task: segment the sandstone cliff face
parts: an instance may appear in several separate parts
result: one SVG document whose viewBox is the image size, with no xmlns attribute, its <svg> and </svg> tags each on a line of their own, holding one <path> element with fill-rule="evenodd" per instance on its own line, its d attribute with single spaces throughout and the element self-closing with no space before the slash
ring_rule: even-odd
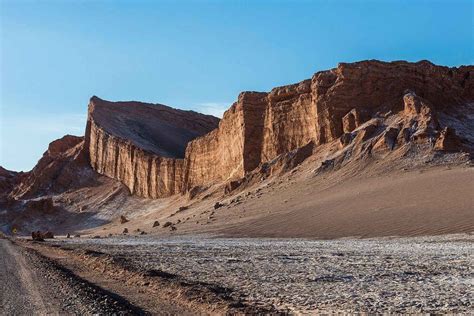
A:
<svg viewBox="0 0 474 316">
<path fill-rule="evenodd" d="M 191 142 L 186 151 L 186 188 L 204 184 L 209 182 L 240 178 L 263 163 L 313 142 L 323 144 L 337 139 L 345 133 L 349 133 L 378 113 L 396 113 L 405 109 L 406 104 L 417 101 L 413 105 L 415 113 L 405 113 L 410 117 L 418 115 L 426 118 L 414 120 L 426 125 L 416 130 L 426 130 L 426 126 L 435 123 L 436 119 L 427 119 L 436 111 L 442 111 L 447 108 L 464 104 L 474 100 L 474 93 L 472 89 L 474 67 L 449 68 L 437 66 L 425 61 L 417 63 L 365 61 L 351 64 L 341 64 L 335 69 L 316 73 L 311 80 L 306 80 L 296 84 L 276 88 L 268 93 L 246 92 L 240 94 L 237 102 L 225 113 L 218 130 Z M 365 141 L 376 128 L 367 128 L 362 137 Z M 350 135 L 346 135 L 342 142 L 348 144 Z M 419 102 L 432 104 L 429 109 Z M 413 90 L 413 96 L 406 93 Z"/>
<path fill-rule="evenodd" d="M 244 92 L 240 94 L 238 100 L 224 115 L 217 130 L 190 143 L 186 151 L 186 188 L 217 181 L 242 178 L 246 173 L 255 169 L 263 162 L 269 161 L 277 156 L 307 144 L 315 138 L 314 109 L 311 104 L 310 87 L 310 80 L 297 84 L 273 89 L 270 93 L 252 92 Z"/>
<path fill-rule="evenodd" d="M 205 115 L 190 111 L 176 110 L 163 105 L 156 105 L 137 102 L 110 102 L 94 97 L 90 100 L 86 137 L 86 146 L 92 168 L 99 173 L 121 181 L 128 187 L 131 193 L 139 196 L 153 198 L 163 197 L 181 192 L 183 175 L 184 155 L 187 143 L 198 136 L 206 134 L 217 126 L 218 119 L 211 116 Z"/>
<path fill-rule="evenodd" d="M 436 66 L 426 61 L 416 63 L 396 62 L 364 61 L 350 64 L 340 63 L 337 68 L 317 73 L 310 79 L 291 85 L 275 88 L 269 92 L 243 92 L 225 114 L 220 122 L 211 117 L 142 103 L 114 103 L 92 98 L 89 107 L 89 118 L 86 136 L 86 146 L 89 152 L 91 166 L 98 172 L 122 181 L 134 195 L 155 198 L 170 195 L 218 182 L 240 179 L 263 164 L 303 147 L 308 148 L 335 141 L 343 147 L 355 143 L 367 142 L 371 137 L 377 136 L 370 148 L 392 150 L 396 145 L 412 141 L 426 141 L 434 144 L 440 136 L 437 148 L 454 147 L 442 144 L 452 143 L 454 131 L 444 132 L 436 114 L 474 102 L 474 66 L 454 68 Z"/>
</svg>

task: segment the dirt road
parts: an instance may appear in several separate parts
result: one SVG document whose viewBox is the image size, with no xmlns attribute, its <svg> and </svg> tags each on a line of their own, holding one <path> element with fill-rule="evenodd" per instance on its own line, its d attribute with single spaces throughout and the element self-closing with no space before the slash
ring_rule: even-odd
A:
<svg viewBox="0 0 474 316">
<path fill-rule="evenodd" d="M 0 315 L 61 315 L 120 314 L 131 314 L 138 315 L 147 313 L 141 309 L 132 305 L 117 295 L 98 287 L 75 275 L 70 271 L 39 255 L 34 252 L 18 246 L 6 239 L 0 239 Z"/>
<path fill-rule="evenodd" d="M 11 242 L 0 238 L 0 310 L 2 314 L 14 315 L 15 314 L 31 314 L 35 313 L 42 314 L 57 312 L 57 307 L 49 301 L 45 302 L 41 294 L 41 287 L 44 285 L 39 282 L 39 279 L 33 270 L 28 268 L 25 258 Z"/>
</svg>

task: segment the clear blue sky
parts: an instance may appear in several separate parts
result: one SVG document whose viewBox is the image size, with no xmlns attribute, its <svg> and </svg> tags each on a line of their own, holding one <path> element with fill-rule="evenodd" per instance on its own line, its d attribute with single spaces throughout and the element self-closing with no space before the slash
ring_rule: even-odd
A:
<svg viewBox="0 0 474 316">
<path fill-rule="evenodd" d="M 30 170 L 46 149 L 49 142 L 67 133 L 83 135 L 88 99 L 93 95 L 112 100 L 137 100 L 166 104 L 174 107 L 218 114 L 230 105 L 242 90 L 268 90 L 275 86 L 296 82 L 309 77 L 317 71 L 335 67 L 337 63 L 370 59 L 415 61 L 426 59 L 438 64 L 453 66 L 474 63 L 473 0 L 418 1 L 193 1 L 19 1 L 0 0 L 1 38 L 0 46 L 1 60 L 0 165 L 13 170 Z"/>
</svg>

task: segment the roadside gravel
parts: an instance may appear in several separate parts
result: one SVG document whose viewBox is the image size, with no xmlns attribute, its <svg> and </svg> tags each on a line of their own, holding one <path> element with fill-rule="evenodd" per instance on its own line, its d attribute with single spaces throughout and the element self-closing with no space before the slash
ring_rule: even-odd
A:
<svg viewBox="0 0 474 316">
<path fill-rule="evenodd" d="M 9 240 L 0 239 L 0 257 L 3 263 L 0 272 L 0 315 L 94 315 L 98 314 L 105 315 L 144 315 L 145 311 L 132 305 L 119 296 L 90 283 L 53 261 L 39 254 L 32 250 L 23 248 L 16 245 Z"/>
</svg>

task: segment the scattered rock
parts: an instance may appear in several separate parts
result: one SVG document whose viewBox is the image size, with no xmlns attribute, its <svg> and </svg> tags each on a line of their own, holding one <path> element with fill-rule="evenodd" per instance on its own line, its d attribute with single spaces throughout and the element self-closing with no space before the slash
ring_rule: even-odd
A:
<svg viewBox="0 0 474 316">
<path fill-rule="evenodd" d="M 154 221 L 152 228 L 153 226 L 153 228 L 156 227 L 160 226 L 160 225 L 159 221 Z"/>
<path fill-rule="evenodd" d="M 168 221 L 164 223 L 163 226 L 164 228 L 168 227 L 172 225 L 172 224 L 173 223 Z"/>
<path fill-rule="evenodd" d="M 44 235 L 39 231 L 35 232 L 32 232 L 31 237 L 32 235 L 32 240 L 35 241 L 44 241 Z"/>
<path fill-rule="evenodd" d="M 122 215 L 121 217 L 120 215 L 120 223 L 123 224 L 129 222 L 129 221 L 126 217 Z"/>
<path fill-rule="evenodd" d="M 225 205 L 219 202 L 216 202 L 214 205 L 214 209 L 217 209 Z"/>
<path fill-rule="evenodd" d="M 188 209 L 190 207 L 186 206 L 182 206 L 178 208 L 178 212 L 181 212 Z"/>
<path fill-rule="evenodd" d="M 128 234 L 129 232 L 128 228 L 124 228 L 123 233 L 124 234 Z"/>
</svg>

